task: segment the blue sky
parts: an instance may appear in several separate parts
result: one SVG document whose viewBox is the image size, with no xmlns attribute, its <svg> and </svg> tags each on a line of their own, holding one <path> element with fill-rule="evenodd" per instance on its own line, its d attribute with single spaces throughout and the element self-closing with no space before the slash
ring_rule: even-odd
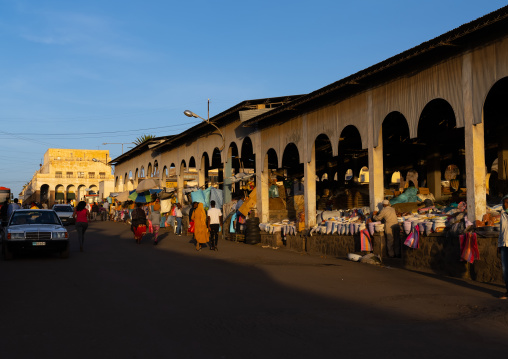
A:
<svg viewBox="0 0 508 359">
<path fill-rule="evenodd" d="M 504 1 L 453 0 L 427 1 L 400 0 L 312 1 L 194 1 L 148 0 L 140 1 L 94 0 L 0 0 L 0 185 L 12 188 L 16 196 L 37 170 L 47 148 L 109 149 L 112 158 L 121 154 L 121 145 L 101 145 L 105 142 L 131 142 L 142 134 L 167 135 L 178 133 L 197 123 L 181 113 L 187 108 L 206 117 L 206 100 L 210 97 L 210 116 L 215 115 L 244 100 L 308 93 L 413 47 L 508 4 Z"/>
</svg>

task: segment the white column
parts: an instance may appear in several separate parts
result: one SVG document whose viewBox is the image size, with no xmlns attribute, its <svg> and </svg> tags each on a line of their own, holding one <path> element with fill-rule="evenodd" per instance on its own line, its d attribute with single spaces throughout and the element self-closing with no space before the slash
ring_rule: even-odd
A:
<svg viewBox="0 0 508 359">
<path fill-rule="evenodd" d="M 198 185 L 200 188 L 205 185 L 205 176 L 206 162 L 205 164 L 206 158 L 203 156 L 202 155 L 201 161 L 201 165 L 198 171 Z"/>
<path fill-rule="evenodd" d="M 223 202 L 226 203 L 230 202 L 232 199 L 232 194 L 231 196 L 232 188 L 232 182 L 231 178 L 232 174 L 232 151 L 231 146 L 228 150 L 226 161 L 224 165 L 223 178 Z"/>
<path fill-rule="evenodd" d="M 257 213 L 261 223 L 269 222 L 269 177 L 268 160 L 268 156 L 266 153 L 264 156 L 258 153 L 256 156 L 256 195 L 257 201 L 256 205 Z"/>
<path fill-rule="evenodd" d="M 315 146 L 312 146 L 312 154 L 310 162 L 304 161 L 304 192 L 305 214 L 305 224 L 306 228 L 313 227 L 316 223 L 316 180 L 315 157 Z"/>
<path fill-rule="evenodd" d="M 372 104 L 372 96 L 369 92 L 368 99 L 367 119 L 368 135 L 368 146 L 369 180 L 369 195 L 371 211 L 378 210 L 382 201 L 384 198 L 384 175 L 383 152 L 382 129 L 379 130 L 378 133 L 374 133 L 374 122 Z M 376 147 L 374 147 L 374 140 L 377 135 L 378 142 Z"/>
<path fill-rule="evenodd" d="M 253 143 L 253 151 L 255 155 L 256 192 L 256 205 L 257 215 L 261 223 L 269 222 L 269 178 L 268 155 L 264 150 L 262 144 L 261 132 L 258 131 L 251 136 L 251 139 Z"/>
<path fill-rule="evenodd" d="M 484 135 L 484 126 L 483 121 L 475 125 L 473 107 L 472 57 L 471 53 L 463 55 L 463 68 L 462 79 L 464 110 L 465 136 L 466 177 L 468 216 L 469 221 L 481 220 L 486 211 L 485 158 Z"/>
<path fill-rule="evenodd" d="M 184 204 L 183 203 L 183 194 L 184 184 L 185 166 L 182 164 L 181 164 L 179 173 L 177 176 L 177 195 L 178 203 Z"/>
</svg>

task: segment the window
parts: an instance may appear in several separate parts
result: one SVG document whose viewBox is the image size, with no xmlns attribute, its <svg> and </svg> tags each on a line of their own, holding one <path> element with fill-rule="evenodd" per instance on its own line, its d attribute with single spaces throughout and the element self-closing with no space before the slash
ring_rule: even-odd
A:
<svg viewBox="0 0 508 359">
<path fill-rule="evenodd" d="M 73 172 L 66 172 L 66 178 L 73 178 Z"/>
<path fill-rule="evenodd" d="M 62 178 L 62 172 L 61 171 L 57 171 L 56 173 L 55 171 L 55 178 Z"/>
<path fill-rule="evenodd" d="M 106 175 L 105 172 L 99 172 L 99 178 L 101 179 L 105 179 Z"/>
<path fill-rule="evenodd" d="M 85 173 L 83 172 L 78 172 L 77 175 L 78 173 L 78 178 L 84 178 L 85 177 Z"/>
<path fill-rule="evenodd" d="M 88 178 L 93 179 L 95 178 L 95 172 L 88 172 Z"/>
</svg>

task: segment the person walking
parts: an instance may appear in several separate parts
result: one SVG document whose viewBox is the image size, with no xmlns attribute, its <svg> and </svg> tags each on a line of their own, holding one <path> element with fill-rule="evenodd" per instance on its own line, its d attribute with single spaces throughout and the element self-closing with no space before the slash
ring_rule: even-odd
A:
<svg viewBox="0 0 508 359">
<path fill-rule="evenodd" d="M 73 214 L 73 218 L 75 219 L 75 227 L 78 234 L 78 239 L 80 246 L 80 251 L 83 252 L 84 240 L 84 236 L 86 231 L 88 227 L 88 221 L 90 214 L 86 206 L 86 201 L 80 201 L 77 206 Z"/>
<path fill-rule="evenodd" d="M 500 299 L 508 300 L 508 194 L 502 198 L 502 205 L 503 209 L 501 213 L 500 226 L 500 230 L 498 240 L 498 245 L 497 252 L 501 257 L 501 261 L 503 277 L 505 282 L 506 290 L 505 294 L 501 295 Z"/>
<path fill-rule="evenodd" d="M 149 217 L 150 222 L 151 220 L 153 230 L 154 238 L 154 243 L 152 244 L 157 245 L 158 243 L 158 235 L 160 227 L 161 219 L 161 211 L 160 213 L 161 208 L 160 204 L 156 203 L 155 203 Z"/>
<path fill-rule="evenodd" d="M 182 235 L 182 218 L 183 216 L 181 208 L 182 208 L 181 204 L 179 203 L 177 204 L 176 205 L 175 212 L 175 216 L 177 223 L 176 233 L 179 237 L 180 236 Z"/>
<path fill-rule="evenodd" d="M 376 210 L 373 214 L 373 219 L 376 221 L 385 221 L 385 227 L 386 241 L 388 256 L 391 258 L 395 257 L 400 258 L 401 254 L 400 229 L 395 209 L 390 206 L 390 202 L 387 200 L 383 200 L 382 204 L 384 208 L 378 213 Z"/>
<path fill-rule="evenodd" d="M 147 220 L 145 212 L 142 207 L 142 203 L 136 203 L 136 208 L 132 211 L 131 218 L 131 229 L 134 234 L 134 238 L 139 245 L 143 236 L 146 232 L 146 222 Z"/>
<path fill-rule="evenodd" d="M 217 205 L 213 199 L 210 203 L 211 208 L 208 210 L 207 217 L 208 229 L 210 232 L 210 250 L 218 250 L 217 246 L 218 240 L 218 234 L 223 223 L 222 211 L 214 206 Z"/>
<path fill-rule="evenodd" d="M 92 218 L 95 222 L 97 219 L 97 217 L 99 212 L 99 208 L 97 202 L 94 202 L 92 206 Z"/>
<path fill-rule="evenodd" d="M 209 237 L 207 223 L 207 218 L 206 213 L 204 209 L 203 203 L 199 203 L 197 207 L 193 212 L 192 217 L 193 222 L 194 220 L 194 227 L 195 229 L 194 234 L 196 242 L 196 249 L 197 251 L 201 250 L 201 244 L 207 243 L 209 241 Z"/>
<path fill-rule="evenodd" d="M 15 210 L 20 209 L 21 209 L 21 207 L 18 203 L 18 199 L 16 197 L 13 201 L 13 203 L 9 204 L 7 211 L 7 219 L 9 219 L 11 215 Z"/>
</svg>

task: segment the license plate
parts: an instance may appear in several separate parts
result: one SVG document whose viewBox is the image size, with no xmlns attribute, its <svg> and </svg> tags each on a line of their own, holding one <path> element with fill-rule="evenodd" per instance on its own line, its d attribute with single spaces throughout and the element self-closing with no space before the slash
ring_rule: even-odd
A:
<svg viewBox="0 0 508 359">
<path fill-rule="evenodd" d="M 32 242 L 32 245 L 35 246 L 45 246 L 46 244 L 46 242 Z"/>
</svg>

